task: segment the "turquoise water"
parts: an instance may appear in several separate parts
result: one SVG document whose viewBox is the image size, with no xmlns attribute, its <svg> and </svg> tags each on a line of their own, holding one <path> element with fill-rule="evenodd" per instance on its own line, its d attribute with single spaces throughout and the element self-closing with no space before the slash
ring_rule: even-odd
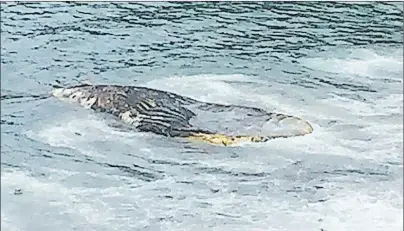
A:
<svg viewBox="0 0 404 231">
<path fill-rule="evenodd" d="M 7 230 L 308 230 L 402 230 L 403 172 L 403 20 L 403 3 L 277 3 L 273 2 L 241 3 L 170 3 L 166 2 L 120 3 L 9 3 L 1 4 L 1 228 Z M 49 92 L 52 85 L 66 86 L 86 82 L 98 83 L 133 84 L 171 91 L 205 101 L 255 106 L 304 118 L 313 124 L 314 134 L 302 137 L 275 140 L 262 144 L 245 144 L 233 147 L 216 147 L 146 134 L 121 131 L 110 126 L 109 118 L 50 98 L 41 100 L 36 96 Z"/>
</svg>

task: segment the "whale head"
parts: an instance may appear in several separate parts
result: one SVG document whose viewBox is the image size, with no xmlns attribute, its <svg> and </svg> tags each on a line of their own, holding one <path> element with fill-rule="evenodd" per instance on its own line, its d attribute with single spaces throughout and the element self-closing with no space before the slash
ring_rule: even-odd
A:
<svg viewBox="0 0 404 231">
<path fill-rule="evenodd" d="M 85 85 L 80 85 L 71 87 L 63 88 L 56 88 L 52 90 L 51 94 L 55 97 L 61 100 L 66 101 L 73 103 L 78 103 L 82 106 L 86 108 L 89 108 L 95 104 L 97 100 L 98 96 L 96 95 L 92 85 L 84 84 Z"/>
<path fill-rule="evenodd" d="M 52 95 L 60 100 L 65 101 L 72 103 L 77 103 L 85 108 L 90 108 L 98 111 L 111 113 L 117 116 L 129 110 L 129 105 L 127 102 L 128 97 L 127 93 L 129 88 L 127 87 L 115 85 L 91 85 L 85 84 L 81 85 L 63 88 L 56 88 L 52 90 Z"/>
</svg>

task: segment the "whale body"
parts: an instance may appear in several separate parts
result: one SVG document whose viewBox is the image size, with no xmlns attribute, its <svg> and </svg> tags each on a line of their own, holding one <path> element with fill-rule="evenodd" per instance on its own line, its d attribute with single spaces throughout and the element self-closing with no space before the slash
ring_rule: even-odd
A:
<svg viewBox="0 0 404 231">
<path fill-rule="evenodd" d="M 108 113 L 115 116 L 141 132 L 150 132 L 160 135 L 172 137 L 185 137 L 191 140 L 198 140 L 213 144 L 230 145 L 244 141 L 253 142 L 264 142 L 275 138 L 301 136 L 312 133 L 313 129 L 309 122 L 294 116 L 277 113 L 271 113 L 259 108 L 236 105 L 228 105 L 204 102 L 174 93 L 140 86 L 104 85 L 96 85 L 84 84 L 63 88 L 56 88 L 52 90 L 52 95 L 61 100 L 75 103 L 98 112 Z"/>
</svg>

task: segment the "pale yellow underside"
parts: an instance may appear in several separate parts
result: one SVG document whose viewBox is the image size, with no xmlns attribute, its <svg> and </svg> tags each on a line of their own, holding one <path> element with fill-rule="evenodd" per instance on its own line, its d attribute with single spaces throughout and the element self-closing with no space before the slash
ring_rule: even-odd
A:
<svg viewBox="0 0 404 231">
<path fill-rule="evenodd" d="M 200 141 L 215 145 L 222 145 L 224 146 L 235 145 L 239 144 L 243 142 L 265 142 L 270 139 L 281 138 L 293 137 L 297 136 L 301 136 L 312 133 L 313 129 L 311 125 L 307 123 L 309 126 L 307 130 L 306 131 L 302 131 L 302 133 L 291 136 L 292 135 L 286 135 L 278 134 L 274 135 L 258 136 L 228 136 L 220 134 L 208 134 L 200 133 L 186 138 L 189 140 L 194 141 Z"/>
</svg>

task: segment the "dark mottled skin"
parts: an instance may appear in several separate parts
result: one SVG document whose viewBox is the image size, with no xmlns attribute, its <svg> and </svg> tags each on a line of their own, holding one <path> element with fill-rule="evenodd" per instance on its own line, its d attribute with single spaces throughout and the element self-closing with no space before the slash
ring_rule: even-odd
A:
<svg viewBox="0 0 404 231">
<path fill-rule="evenodd" d="M 96 111 L 105 112 L 119 117 L 123 112 L 130 112 L 130 118 L 143 118 L 137 123 L 136 127 L 139 131 L 150 132 L 167 136 L 176 136 L 185 137 L 190 136 L 196 133 L 215 134 L 217 133 L 233 135 L 243 131 L 243 126 L 258 126 L 274 118 L 281 119 L 289 117 L 281 114 L 270 113 L 258 108 L 233 105 L 223 105 L 219 104 L 202 102 L 194 99 L 169 92 L 144 87 L 134 86 L 106 85 L 82 85 L 70 87 L 85 93 L 86 99 L 96 98 L 95 103 L 90 107 Z M 232 120 L 240 123 L 239 128 L 234 128 L 234 125 L 229 125 Z M 152 119 L 147 116 L 153 116 Z"/>
</svg>

